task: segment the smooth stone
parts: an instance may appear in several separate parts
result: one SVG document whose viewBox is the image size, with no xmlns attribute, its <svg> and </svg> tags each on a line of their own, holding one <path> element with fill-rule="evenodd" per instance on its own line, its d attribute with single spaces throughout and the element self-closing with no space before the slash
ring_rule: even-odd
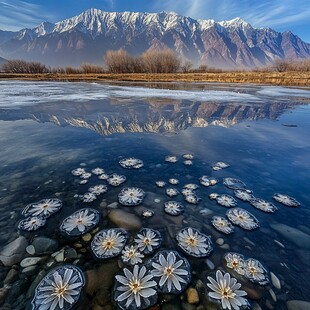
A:
<svg viewBox="0 0 310 310">
<path fill-rule="evenodd" d="M 57 250 L 58 246 L 58 242 L 55 240 L 50 238 L 44 237 L 38 237 L 37 239 L 36 237 L 32 243 L 35 249 L 35 254 L 37 255 L 50 254 Z"/>
<path fill-rule="evenodd" d="M 88 242 L 91 240 L 92 236 L 90 233 L 86 233 L 86 234 L 82 236 L 83 241 Z"/>
<path fill-rule="evenodd" d="M 187 303 L 183 301 L 181 307 L 183 310 L 196 310 L 196 306 L 192 304 Z"/>
<path fill-rule="evenodd" d="M 19 273 L 18 271 L 14 269 L 10 269 L 5 278 L 3 284 L 5 285 L 9 285 L 13 283 L 17 277 Z"/>
<path fill-rule="evenodd" d="M 22 236 L 21 236 L 16 239 L 10 243 L 5 246 L 0 252 L 0 260 L 3 264 L 4 266 L 9 267 L 13 266 L 15 264 L 19 263 L 25 253 L 26 247 L 28 246 L 28 242 L 26 238 Z"/>
<path fill-rule="evenodd" d="M 107 208 L 112 209 L 117 209 L 118 207 L 118 203 L 116 202 L 114 202 L 110 204 L 107 206 Z"/>
<path fill-rule="evenodd" d="M 121 228 L 123 228 L 127 230 L 137 230 L 141 228 L 142 224 L 140 219 L 136 215 L 123 211 L 124 210 L 114 209 L 116 210 L 111 210 L 108 215 L 109 220 L 117 226 Z"/>
<path fill-rule="evenodd" d="M 0 288 L 0 305 L 4 302 L 6 298 L 9 291 L 9 289 L 7 288 Z"/>
<path fill-rule="evenodd" d="M 270 224 L 271 228 L 278 232 L 281 235 L 285 238 L 299 247 L 303 249 L 310 249 L 310 235 L 307 234 L 303 232 L 302 231 L 284 224 Z"/>
<path fill-rule="evenodd" d="M 214 270 L 215 266 L 213 262 L 209 259 L 206 259 L 206 263 L 209 269 Z"/>
<path fill-rule="evenodd" d="M 281 285 L 280 281 L 275 275 L 273 272 L 270 272 L 271 281 L 274 287 L 280 290 L 281 289 Z"/>
<path fill-rule="evenodd" d="M 29 266 L 23 269 L 22 272 L 23 273 L 27 275 L 31 275 L 35 274 L 36 271 L 38 266 L 34 265 L 35 266 Z"/>
<path fill-rule="evenodd" d="M 87 283 L 86 281 L 85 291 L 88 295 L 93 296 L 96 292 L 105 288 L 108 290 L 112 287 L 114 280 L 115 275 L 118 271 L 118 267 L 117 262 L 112 262 L 108 263 L 108 262 L 96 269 L 93 269 L 86 271 L 85 276 L 86 274 Z"/>
<path fill-rule="evenodd" d="M 222 249 L 229 250 L 230 248 L 229 244 L 223 244 L 223 245 L 219 247 Z"/>
<path fill-rule="evenodd" d="M 60 252 L 54 257 L 57 262 L 63 262 L 65 259 L 65 255 L 64 250 L 60 250 L 62 251 L 58 251 Z"/>
<path fill-rule="evenodd" d="M 191 287 L 186 290 L 187 302 L 190 304 L 194 304 L 199 303 L 199 298 L 198 291 L 194 288 Z"/>
<path fill-rule="evenodd" d="M 24 259 L 20 262 L 20 266 L 23 268 L 36 265 L 37 264 L 45 258 L 39 257 L 29 257 Z"/>
<path fill-rule="evenodd" d="M 32 245 L 30 245 L 26 247 L 26 252 L 31 255 L 34 255 L 35 253 L 35 247 Z"/>
<path fill-rule="evenodd" d="M 218 238 L 216 241 L 217 244 L 221 246 L 222 245 L 224 244 L 224 239 L 222 238 Z"/>
<path fill-rule="evenodd" d="M 274 302 L 277 302 L 277 298 L 273 290 L 271 289 L 269 289 L 269 292 Z"/>
<path fill-rule="evenodd" d="M 291 301 L 287 301 L 286 305 L 287 305 L 288 310 L 310 310 L 310 302 L 298 300 L 289 300 Z"/>
<path fill-rule="evenodd" d="M 77 258 L 78 256 L 78 255 L 75 249 L 71 248 L 66 248 L 64 252 L 65 260 L 69 259 L 73 259 L 73 260 Z"/>
</svg>

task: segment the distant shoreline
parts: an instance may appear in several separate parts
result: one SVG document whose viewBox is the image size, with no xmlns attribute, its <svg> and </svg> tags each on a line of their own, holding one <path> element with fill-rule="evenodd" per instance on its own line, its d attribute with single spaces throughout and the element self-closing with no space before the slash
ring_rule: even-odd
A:
<svg viewBox="0 0 310 310">
<path fill-rule="evenodd" d="M 194 82 L 217 83 L 234 83 L 257 84 L 291 86 L 306 86 L 310 87 L 310 71 L 302 72 L 295 71 L 279 72 L 250 72 L 232 72 L 210 73 L 190 73 L 148 74 L 140 73 L 118 74 L 105 73 L 95 74 L 58 74 L 54 73 L 38 74 L 22 74 L 0 73 L 0 80 L 21 80 L 44 81 L 86 81 L 125 82 Z"/>
</svg>

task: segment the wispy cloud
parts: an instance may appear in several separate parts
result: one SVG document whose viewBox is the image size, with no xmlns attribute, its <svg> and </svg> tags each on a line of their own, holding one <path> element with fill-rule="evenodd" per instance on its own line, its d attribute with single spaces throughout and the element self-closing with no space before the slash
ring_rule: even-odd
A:
<svg viewBox="0 0 310 310">
<path fill-rule="evenodd" d="M 40 23 L 45 20 L 48 20 L 50 16 L 44 12 L 40 5 L 18 0 L 7 0 L 5 1 L 0 1 L 0 10 L 1 14 L 0 25 L 0 29 L 9 30 L 18 30 L 25 27 L 32 27 Z"/>
</svg>

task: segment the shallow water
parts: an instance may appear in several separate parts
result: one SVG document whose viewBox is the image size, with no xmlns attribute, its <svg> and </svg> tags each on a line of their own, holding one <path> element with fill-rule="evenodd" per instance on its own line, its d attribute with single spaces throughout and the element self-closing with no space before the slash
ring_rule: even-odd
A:
<svg viewBox="0 0 310 310">
<path fill-rule="evenodd" d="M 281 290 L 271 284 L 264 287 L 251 284 L 240 277 L 239 281 L 254 292 L 249 300 L 253 304 L 257 303 L 263 308 L 286 309 L 286 301 L 296 299 L 309 301 L 310 231 L 308 224 L 310 217 L 309 205 L 310 163 L 310 90 L 247 85 L 201 84 L 168 84 L 111 85 L 94 83 L 22 82 L 2 82 L 0 84 L 0 156 L 1 160 L 0 189 L 1 226 L 0 243 L 1 247 L 22 234 L 31 242 L 34 236 L 45 236 L 59 240 L 59 250 L 66 246 L 73 247 L 75 242 L 60 236 L 59 227 L 63 219 L 78 209 L 87 206 L 100 210 L 103 215 L 99 228 L 116 227 L 107 218 L 108 208 L 102 207 L 117 201 L 117 195 L 122 188 L 129 186 L 141 187 L 147 194 L 141 207 L 117 207 L 137 215 L 145 227 L 158 229 L 164 235 L 162 248 L 178 250 L 174 236 L 181 228 L 191 226 L 212 237 L 214 250 L 209 259 L 215 264 L 215 270 L 225 267 L 223 257 L 226 252 L 233 251 L 257 259 L 281 280 Z M 260 228 L 253 231 L 246 231 L 236 226 L 234 234 L 228 236 L 218 232 L 211 226 L 211 216 L 216 215 L 225 216 L 227 209 L 208 198 L 210 193 L 234 194 L 221 183 L 224 177 L 238 178 L 243 181 L 256 197 L 272 202 L 279 208 L 274 214 L 265 213 L 238 199 L 238 206 L 252 213 L 259 220 Z M 17 226 L 22 210 L 27 204 L 55 196 L 62 200 L 64 205 L 61 211 L 50 218 L 46 226 L 33 233 L 18 232 Z M 108 174 L 117 173 L 127 176 L 127 181 L 119 187 L 109 187 L 108 191 L 90 204 L 83 203 L 78 195 L 83 195 L 92 185 L 108 183 L 93 175 L 86 185 L 79 185 L 79 178 L 72 175 L 71 171 L 81 165 L 89 172 L 96 167 L 104 168 Z M 196 205 L 186 204 L 181 194 L 172 199 L 183 203 L 185 210 L 181 216 L 174 217 L 164 213 L 162 204 L 169 200 L 164 188 L 171 187 L 181 190 L 186 183 L 198 183 L 202 174 L 218 178 L 220 182 L 214 186 L 206 187 L 200 186 L 195 192 L 202 200 Z M 33 290 L 28 289 L 37 274 L 23 276 L 21 267 L 17 267 L 19 276 L 7 295 L 6 302 L 14 309 L 23 309 L 29 304 Z M 205 259 L 188 258 L 193 270 L 192 286 L 196 286 L 200 279 L 205 285 L 207 276 L 212 273 Z M 85 272 L 108 263 L 94 261 L 86 244 L 85 249 L 77 263 Z M 302 204 L 297 208 L 290 208 L 273 201 L 272 196 L 276 193 L 282 193 L 294 197 Z M 123 169 L 118 163 L 119 159 L 133 156 L 144 161 L 144 167 L 137 170 Z M 154 181 L 162 180 L 167 182 L 169 178 L 177 178 L 180 184 L 157 188 Z M 194 154 L 193 166 L 184 166 L 182 156 L 185 152 Z M 213 171 L 211 165 L 218 161 L 227 162 L 231 167 L 218 171 Z M 140 213 L 146 208 L 155 212 L 155 217 L 143 220 Z M 174 164 L 165 162 L 165 156 L 170 154 L 176 155 L 179 161 Z M 80 303 L 93 302 L 95 296 L 84 294 Z M 298 229 L 294 235 L 288 236 L 285 225 Z M 1 284 L 10 268 L 1 266 Z M 181 298 L 169 302 L 181 308 Z M 219 238 L 224 238 L 225 246 L 220 246 L 215 242 Z M 200 294 L 200 304 L 206 305 L 204 294 Z M 44 262 L 36 270 L 48 270 Z M 209 215 L 201 215 L 200 211 L 206 207 Z M 276 301 L 270 296 L 270 287 L 276 295 Z M 17 295 L 14 285 L 21 285 Z M 171 299 L 160 297 L 161 302 Z M 301 235 L 305 242 L 300 242 Z"/>
</svg>

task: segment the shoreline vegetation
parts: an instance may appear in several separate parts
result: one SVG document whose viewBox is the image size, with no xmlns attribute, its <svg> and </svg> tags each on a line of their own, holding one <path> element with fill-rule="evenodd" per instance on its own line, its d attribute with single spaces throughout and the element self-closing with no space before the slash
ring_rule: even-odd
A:
<svg viewBox="0 0 310 310">
<path fill-rule="evenodd" d="M 201 73 L 197 72 L 179 73 L 38 73 L 27 74 L 23 73 L 0 73 L 0 80 L 16 80 L 49 81 L 70 81 L 74 82 L 85 81 L 126 82 L 189 82 L 220 83 L 234 83 L 257 84 L 264 84 L 288 86 L 306 86 L 310 87 L 310 72 L 308 71 L 303 72 L 295 71 L 278 72 L 244 71 L 233 71 L 229 72 L 205 72 Z"/>
<path fill-rule="evenodd" d="M 49 67 L 39 62 L 27 61 L 19 59 L 9 60 L 2 65 L 2 71 L 0 71 L 0 80 L 7 79 L 33 80 L 48 81 L 94 81 L 117 82 L 193 82 L 216 83 L 228 83 L 265 84 L 289 86 L 310 86 L 310 59 L 298 60 L 277 60 L 269 67 L 244 70 L 225 70 L 210 67 L 204 63 L 197 68 L 193 68 L 191 61 L 183 61 L 170 49 L 164 49 L 159 51 L 154 49 L 149 50 L 138 56 L 129 55 L 125 50 L 121 49 L 115 51 L 111 50 L 106 52 L 103 58 L 105 66 L 101 66 L 89 63 L 85 63 L 78 67 L 73 67 L 69 66 L 56 68 Z"/>
</svg>

